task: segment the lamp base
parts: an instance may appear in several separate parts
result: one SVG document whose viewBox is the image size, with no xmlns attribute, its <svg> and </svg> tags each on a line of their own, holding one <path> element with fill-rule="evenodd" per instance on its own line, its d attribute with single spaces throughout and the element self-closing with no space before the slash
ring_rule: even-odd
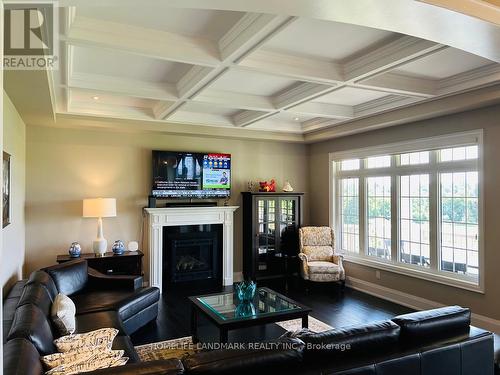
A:
<svg viewBox="0 0 500 375">
<path fill-rule="evenodd" d="M 103 238 L 99 238 L 101 239 L 95 239 L 93 242 L 93 249 L 94 253 L 98 256 L 101 256 L 105 254 L 107 249 L 107 240 Z"/>
</svg>

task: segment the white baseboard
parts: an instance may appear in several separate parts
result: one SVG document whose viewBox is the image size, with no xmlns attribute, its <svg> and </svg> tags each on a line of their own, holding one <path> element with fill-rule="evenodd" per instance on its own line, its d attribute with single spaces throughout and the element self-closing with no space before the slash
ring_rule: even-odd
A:
<svg viewBox="0 0 500 375">
<path fill-rule="evenodd" d="M 243 273 L 241 272 L 234 272 L 233 275 L 233 280 L 234 282 L 238 282 L 243 281 Z"/>
<path fill-rule="evenodd" d="M 393 289 L 359 279 L 347 276 L 346 279 L 346 285 L 354 289 L 374 296 L 392 302 L 417 310 L 433 309 L 445 306 L 444 304 L 409 294 Z M 492 332 L 500 333 L 500 320 L 498 320 L 481 315 L 472 313 L 472 323 L 473 325 Z"/>
</svg>

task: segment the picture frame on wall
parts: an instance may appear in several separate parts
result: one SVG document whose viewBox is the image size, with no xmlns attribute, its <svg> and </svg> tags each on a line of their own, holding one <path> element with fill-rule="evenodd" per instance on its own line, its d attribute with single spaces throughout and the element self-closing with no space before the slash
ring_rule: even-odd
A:
<svg viewBox="0 0 500 375">
<path fill-rule="evenodd" d="M 2 208 L 3 214 L 3 228 L 4 228 L 11 223 L 11 155 L 4 151 L 3 154 L 3 177 L 2 194 L 3 204 Z"/>
</svg>

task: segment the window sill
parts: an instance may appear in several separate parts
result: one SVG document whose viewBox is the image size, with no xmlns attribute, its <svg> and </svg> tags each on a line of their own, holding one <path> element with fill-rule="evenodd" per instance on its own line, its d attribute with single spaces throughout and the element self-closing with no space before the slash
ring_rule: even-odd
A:
<svg viewBox="0 0 500 375">
<path fill-rule="evenodd" d="M 435 270 L 427 270 L 417 269 L 417 266 L 405 265 L 400 263 L 396 264 L 389 261 L 380 260 L 369 257 L 343 253 L 344 261 L 371 267 L 382 270 L 400 274 L 429 281 L 454 287 L 478 293 L 484 294 L 484 288 L 479 281 L 479 283 L 471 279 L 464 279 L 457 277 L 451 277 Z"/>
</svg>

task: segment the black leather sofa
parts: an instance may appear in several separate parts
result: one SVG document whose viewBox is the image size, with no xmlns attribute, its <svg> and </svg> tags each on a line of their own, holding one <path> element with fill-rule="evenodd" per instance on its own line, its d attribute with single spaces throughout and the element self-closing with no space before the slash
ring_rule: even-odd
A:
<svg viewBox="0 0 500 375">
<path fill-rule="evenodd" d="M 4 375 L 38 375 L 44 373 L 38 356 L 53 352 L 52 341 L 54 337 L 47 315 L 54 293 L 60 291 L 70 295 L 77 305 L 77 332 L 83 332 L 104 327 L 114 327 L 121 330 L 114 343 L 114 349 L 123 349 L 131 360 L 125 366 L 95 371 L 91 374 L 286 374 L 392 375 L 494 375 L 493 335 L 489 332 L 470 326 L 470 309 L 455 306 L 403 315 L 381 322 L 338 329 L 320 333 L 305 331 L 295 334 L 289 333 L 278 341 L 279 346 L 272 349 L 234 350 L 218 350 L 201 352 L 179 360 L 166 360 L 141 363 L 128 335 L 156 315 L 158 292 L 155 288 L 141 288 L 137 279 L 126 278 L 109 280 L 109 287 L 114 286 L 113 291 L 102 291 L 106 282 L 102 275 L 93 275 L 81 261 L 65 267 L 57 266 L 33 273 L 26 283 L 18 283 L 4 302 L 4 330 L 7 325 L 10 331 L 4 339 Z"/>
</svg>

